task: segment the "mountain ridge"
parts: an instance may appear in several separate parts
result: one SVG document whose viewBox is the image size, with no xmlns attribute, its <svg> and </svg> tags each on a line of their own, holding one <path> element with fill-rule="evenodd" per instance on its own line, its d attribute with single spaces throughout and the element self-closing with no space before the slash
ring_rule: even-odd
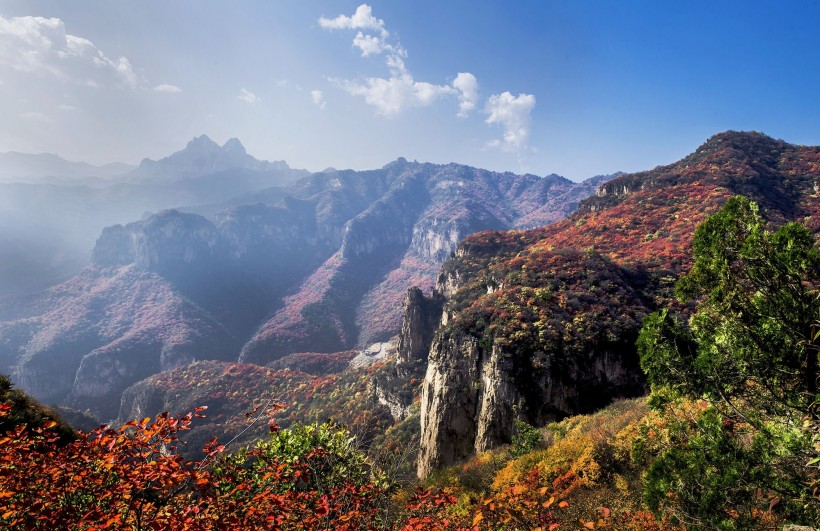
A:
<svg viewBox="0 0 820 531">
<path fill-rule="evenodd" d="M 732 195 L 741 194 L 759 202 L 774 225 L 795 219 L 804 223 L 817 235 L 820 231 L 820 146 L 793 146 L 758 133 L 727 132 L 715 135 L 683 160 L 644 172 L 622 175 L 605 183 L 568 218 L 542 228 L 521 232 L 486 231 L 467 237 L 442 269 L 435 292 L 448 299 L 430 347 L 427 369 L 421 393 L 421 444 L 418 474 L 424 478 L 435 469 L 512 440 L 514 418 L 539 426 L 567 415 L 587 412 L 617 396 L 632 396 L 643 392 L 634 343 L 642 318 L 661 304 L 676 304 L 671 294 L 676 277 L 690 268 L 693 229 Z M 421 330 L 408 332 L 422 337 Z"/>
<path fill-rule="evenodd" d="M 346 170 L 307 175 L 288 187 L 277 204 L 235 205 L 207 217 L 172 209 L 154 214 L 140 221 L 106 227 L 98 239 L 91 264 L 83 274 L 90 285 L 116 285 L 126 270 L 152 276 L 128 276 L 147 285 L 121 289 L 124 294 L 159 284 L 193 306 L 172 319 L 183 330 L 195 330 L 198 322 L 214 321 L 213 330 L 225 330 L 219 354 L 207 349 L 205 357 L 267 363 L 287 354 L 302 352 L 336 352 L 388 337 L 398 332 L 406 281 L 432 288 L 438 267 L 465 234 L 489 227 L 513 227 L 517 219 L 532 213 L 527 222 L 548 221 L 567 214 L 580 199 L 594 192 L 595 180 L 581 185 L 556 176 L 545 178 L 496 173 L 465 166 L 414 163 L 398 159 L 381 169 L 360 172 Z M 83 357 L 93 354 L 95 363 L 83 366 L 108 371 L 118 357 L 131 355 L 145 360 L 144 365 L 161 369 L 161 349 L 136 322 L 126 341 L 114 336 L 100 345 L 95 330 L 105 327 L 101 314 L 90 313 L 78 293 L 72 310 L 61 316 L 67 334 L 81 328 L 89 333 L 72 341 L 76 368 L 64 370 L 67 375 L 79 369 Z M 58 352 L 48 343 L 36 341 L 46 314 L 28 311 L 27 334 L 18 333 L 22 325 L 12 318 L 0 327 L 0 344 L 7 345 L 1 369 L 25 380 L 24 387 L 43 393 L 45 389 L 35 388 L 33 359 L 49 359 Z M 112 405 L 121 386 L 110 385 L 106 401 L 92 387 L 52 385 L 52 399 L 78 406 L 88 404 L 105 419 L 117 414 Z M 104 312 L 122 322 L 133 321 L 133 307 L 115 297 L 104 300 Z M 271 318 L 296 315 L 272 342 L 258 333 Z M 70 290 L 70 282 L 46 295 L 44 305 L 56 294 Z M 211 140 L 199 139 L 207 151 L 215 148 Z M 123 383 L 139 375 L 125 370 Z"/>
</svg>

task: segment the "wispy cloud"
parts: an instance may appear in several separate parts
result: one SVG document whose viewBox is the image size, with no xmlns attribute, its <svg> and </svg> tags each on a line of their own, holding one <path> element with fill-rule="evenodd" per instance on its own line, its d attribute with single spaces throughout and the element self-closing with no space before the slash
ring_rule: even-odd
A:
<svg viewBox="0 0 820 531">
<path fill-rule="evenodd" d="M 257 95 L 243 87 L 240 91 L 237 97 L 240 100 L 244 101 L 250 105 L 254 105 L 260 101 L 260 99 Z"/>
<path fill-rule="evenodd" d="M 323 92 L 320 90 L 311 90 L 311 97 L 313 102 L 319 109 L 323 109 L 326 107 L 326 103 Z"/>
<path fill-rule="evenodd" d="M 157 85 L 152 89 L 156 92 L 166 93 L 170 94 L 174 94 L 181 93 L 182 89 L 180 87 L 173 85 L 164 83 Z"/>
<path fill-rule="evenodd" d="M 485 123 L 500 125 L 503 129 L 503 139 L 491 142 L 489 146 L 500 147 L 506 151 L 519 152 L 526 148 L 531 126 L 531 118 L 530 114 L 536 103 L 535 95 L 528 94 L 520 94 L 514 97 L 510 92 L 506 91 L 500 94 L 496 94 L 489 97 L 484 111 L 488 116 Z"/>
<path fill-rule="evenodd" d="M 113 86 L 136 88 L 139 84 L 139 79 L 127 57 L 111 59 L 88 39 L 67 33 L 63 21 L 58 18 L 48 18 L 28 16 L 7 18 L 0 16 L 0 63 L 18 71 L 56 78 L 63 81 L 85 85 L 90 87 Z"/>
<path fill-rule="evenodd" d="M 19 115 L 25 119 L 33 122 L 46 123 L 50 123 L 54 121 L 53 119 L 40 112 L 24 112 Z"/>
</svg>

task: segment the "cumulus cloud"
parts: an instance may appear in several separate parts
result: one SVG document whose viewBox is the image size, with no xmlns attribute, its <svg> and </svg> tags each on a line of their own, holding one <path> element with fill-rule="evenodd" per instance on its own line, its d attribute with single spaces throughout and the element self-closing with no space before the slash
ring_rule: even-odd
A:
<svg viewBox="0 0 820 531">
<path fill-rule="evenodd" d="M 353 45 L 361 50 L 363 58 L 375 54 L 379 54 L 386 50 L 390 50 L 393 48 L 384 42 L 381 38 L 371 35 L 366 35 L 359 31 L 353 41 Z"/>
<path fill-rule="evenodd" d="M 503 129 L 503 139 L 491 142 L 490 145 L 500 147 L 506 151 L 520 151 L 525 149 L 530 131 L 531 118 L 530 114 L 536 103 L 535 95 L 528 94 L 520 94 L 514 97 L 510 92 L 506 91 L 502 93 L 490 96 L 485 107 L 485 111 L 488 115 L 486 123 L 500 125 Z"/>
<path fill-rule="evenodd" d="M 453 81 L 452 86 L 459 91 L 459 108 L 458 117 L 467 117 L 471 111 L 475 109 L 478 99 L 478 85 L 476 77 L 473 74 L 465 72 L 460 72 Z"/>
<path fill-rule="evenodd" d="M 390 117 L 395 116 L 410 107 L 426 107 L 443 98 L 458 98 L 458 117 L 466 118 L 478 107 L 480 99 L 477 78 L 470 72 L 459 72 L 450 84 L 438 84 L 416 80 L 405 65 L 406 51 L 398 41 L 389 39 L 390 33 L 385 26 L 384 21 L 375 17 L 369 4 L 361 4 L 352 16 L 340 15 L 332 19 L 322 17 L 318 20 L 322 28 L 330 30 L 346 29 L 357 30 L 352 45 L 361 51 L 363 57 L 385 54 L 385 64 L 389 72 L 389 77 L 370 77 L 362 80 L 336 79 L 330 80 L 351 95 L 362 98 L 367 104 L 376 108 L 379 114 Z M 507 91 L 500 94 L 491 95 L 486 101 L 484 112 L 487 116 L 485 122 L 492 126 L 500 126 L 503 131 L 502 138 L 488 144 L 508 152 L 521 152 L 526 150 L 531 126 L 531 112 L 537 102 L 534 95 L 521 93 L 516 97 Z M 314 95 L 314 104 L 323 105 L 323 99 Z"/>
<path fill-rule="evenodd" d="M 88 39 L 67 33 L 63 21 L 58 18 L 47 18 L 30 16 L 6 18 L 0 16 L 0 65 L 5 65 L 17 71 L 57 78 L 63 81 L 76 83 L 93 87 L 112 86 L 137 87 L 139 80 L 129 60 L 123 56 L 113 60 L 107 56 Z"/>
<path fill-rule="evenodd" d="M 243 87 L 240 92 L 237 98 L 251 105 L 254 105 L 261 100 L 252 92 Z"/>
<path fill-rule="evenodd" d="M 320 109 L 324 109 L 326 105 L 326 101 L 324 100 L 324 96 L 322 90 L 311 90 L 311 97 L 314 104 Z"/>
<path fill-rule="evenodd" d="M 180 93 L 183 91 L 180 87 L 173 85 L 164 83 L 154 86 L 153 90 L 157 92 L 173 94 Z"/>
<path fill-rule="evenodd" d="M 452 93 L 452 87 L 432 84 L 425 82 L 415 81 L 410 74 L 406 73 L 394 75 L 387 79 L 381 78 L 369 78 L 363 83 L 346 80 L 339 81 L 338 84 L 351 95 L 363 97 L 366 103 L 376 107 L 379 113 L 386 116 L 394 116 L 409 106 L 427 106 L 443 95 Z"/>
<path fill-rule="evenodd" d="M 363 29 L 374 30 L 378 32 L 382 39 L 386 38 L 389 34 L 385 27 L 384 21 L 373 16 L 371 5 L 363 4 L 357 8 L 355 13 L 351 16 L 340 15 L 332 19 L 321 17 L 319 21 L 320 26 L 325 29 Z"/>
<path fill-rule="evenodd" d="M 358 29 L 352 44 L 361 51 L 363 57 L 386 53 L 385 63 L 389 71 L 389 77 L 372 77 L 361 80 L 333 80 L 337 85 L 350 94 L 364 99 L 366 103 L 375 107 L 378 113 L 387 116 L 395 116 L 407 108 L 428 106 L 444 96 L 456 96 L 459 100 L 459 116 L 465 116 L 475 107 L 477 99 L 477 83 L 475 77 L 468 73 L 459 73 L 452 85 L 442 85 L 415 80 L 405 65 L 404 59 L 408 54 L 399 42 L 389 42 L 388 38 L 390 34 L 382 20 L 375 17 L 370 6 L 362 3 L 352 16 L 340 15 L 334 19 L 320 18 L 319 23 L 324 29 Z M 367 33 L 368 29 L 377 34 Z"/>
</svg>

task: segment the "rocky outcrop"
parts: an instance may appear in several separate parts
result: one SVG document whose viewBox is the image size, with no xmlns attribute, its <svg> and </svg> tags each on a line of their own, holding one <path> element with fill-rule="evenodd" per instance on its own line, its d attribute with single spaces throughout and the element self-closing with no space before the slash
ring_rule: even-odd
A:
<svg viewBox="0 0 820 531">
<path fill-rule="evenodd" d="M 480 371 L 482 354 L 476 339 L 468 336 L 446 337 L 437 338 L 431 350 L 421 396 L 421 435 L 418 472 L 420 477 L 427 477 L 433 469 L 456 461 L 472 454 L 474 450 L 478 407 L 478 390 L 481 382 Z"/>
<path fill-rule="evenodd" d="M 175 210 L 168 210 L 140 222 L 132 223 L 125 226 L 118 225 L 104 229 L 102 234 L 95 247 L 92 257 L 94 263 L 103 266 L 114 266 L 132 263 L 143 269 L 172 275 L 181 270 L 191 269 L 192 264 L 209 263 L 215 256 L 219 242 L 219 235 L 215 226 L 202 216 L 181 213 Z"/>
<path fill-rule="evenodd" d="M 144 380 L 136 383 L 128 388 L 123 392 L 119 407 L 119 412 L 118 419 L 123 419 L 123 421 L 131 419 L 141 419 L 147 417 L 152 417 L 165 410 L 166 405 L 165 392 L 158 386 L 154 385 L 152 381 Z"/>
<path fill-rule="evenodd" d="M 512 441 L 515 418 L 538 426 L 573 414 L 590 412 L 617 397 L 639 395 L 645 390 L 633 343 L 640 319 L 607 320 L 602 314 L 572 317 L 557 306 L 541 313 L 547 317 L 527 326 L 550 328 L 563 331 L 539 341 L 528 334 L 508 332 L 519 339 L 512 341 L 504 333 L 481 327 L 489 324 L 475 323 L 476 316 L 465 316 L 452 299 L 447 303 L 429 352 L 429 358 L 421 393 L 421 438 L 418 471 L 419 477 L 426 477 L 432 470 Z M 633 291 L 627 280 L 620 278 L 623 284 L 611 287 L 612 293 Z M 571 299 L 573 285 L 559 287 L 559 298 Z M 637 314 L 648 313 L 638 297 L 628 296 L 628 303 L 641 308 Z M 608 294 L 600 293 L 605 305 L 624 304 L 625 300 L 619 298 L 607 300 Z M 583 266 L 595 270 L 604 266 L 595 257 Z M 604 326 L 596 330 L 583 323 L 598 320 Z M 463 287 L 452 287 L 452 297 L 458 298 Z M 481 295 L 488 297 L 498 296 L 498 287 Z M 573 327 L 578 327 L 583 337 L 574 337 Z M 448 281 L 443 274 L 439 281 Z M 523 320 L 535 319 L 521 315 Z"/>
<path fill-rule="evenodd" d="M 407 291 L 402 307 L 402 328 L 396 342 L 395 355 L 389 364 L 374 375 L 371 385 L 378 402 L 388 408 L 396 422 L 403 420 L 410 414 L 414 398 L 417 394 L 418 385 L 426 369 L 428 356 L 435 332 L 441 319 L 443 299 L 435 290 L 430 297 L 425 297 L 419 288 L 413 287 Z"/>
<path fill-rule="evenodd" d="M 437 291 L 433 291 L 430 297 L 426 297 L 418 287 L 412 287 L 407 292 L 403 301 L 402 322 L 402 327 L 399 335 L 397 349 L 397 365 L 402 366 L 409 366 L 426 363 L 435 331 L 440 321 L 443 308 L 444 299 Z"/>
</svg>

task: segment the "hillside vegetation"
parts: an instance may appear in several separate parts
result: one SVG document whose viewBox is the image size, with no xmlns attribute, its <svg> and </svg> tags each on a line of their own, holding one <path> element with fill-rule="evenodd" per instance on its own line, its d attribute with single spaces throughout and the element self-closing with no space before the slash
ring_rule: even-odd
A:
<svg viewBox="0 0 820 531">
<path fill-rule="evenodd" d="M 785 224 L 775 232 L 767 231 L 755 203 L 736 196 L 698 228 L 694 238 L 694 268 L 676 284 L 680 298 L 694 297 L 695 311 L 689 321 L 677 321 L 666 308 L 644 320 L 639 342 L 641 363 L 653 388 L 649 400 L 621 401 L 595 414 L 566 418 L 539 431 L 518 420 L 512 446 L 486 452 L 457 467 L 443 470 L 428 480 L 430 489 L 411 492 L 395 483 L 391 470 L 352 447 L 355 437 L 333 423 L 280 429 L 273 415 L 267 422 L 271 438 L 231 454 L 213 440 L 204 445 L 205 458 L 185 462 L 177 450 L 178 433 L 189 429 L 193 415 L 128 422 L 118 430 L 102 428 L 61 445 L 51 423 L 9 429 L 0 446 L 0 475 L 3 479 L 1 520 L 10 529 L 63 527 L 140 529 L 154 527 L 185 529 L 242 528 L 317 529 L 333 524 L 340 529 L 402 528 L 407 529 L 555 529 L 563 525 L 619 529 L 768 529 L 785 522 L 812 524 L 820 519 L 820 425 L 816 418 L 818 343 L 820 334 L 820 255 L 811 232 L 800 223 Z M 4 403 L 0 415 L 9 419 L 31 404 L 20 400 Z M 231 389 L 221 384 L 214 388 L 229 395 Z"/>
</svg>

